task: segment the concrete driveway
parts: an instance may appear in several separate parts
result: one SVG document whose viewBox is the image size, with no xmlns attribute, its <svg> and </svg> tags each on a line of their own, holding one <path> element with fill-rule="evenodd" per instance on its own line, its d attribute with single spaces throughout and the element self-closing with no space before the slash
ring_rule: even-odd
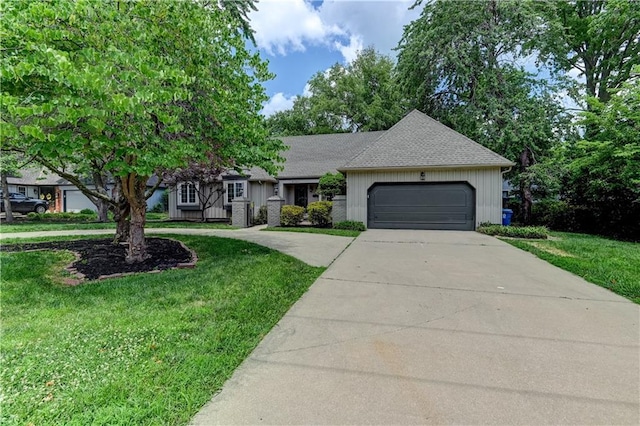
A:
<svg viewBox="0 0 640 426">
<path fill-rule="evenodd" d="M 640 424 L 639 306 L 498 240 L 471 232 L 370 230 L 358 237 L 279 323 L 225 385 L 223 389 L 192 421 L 196 424 Z"/>
</svg>

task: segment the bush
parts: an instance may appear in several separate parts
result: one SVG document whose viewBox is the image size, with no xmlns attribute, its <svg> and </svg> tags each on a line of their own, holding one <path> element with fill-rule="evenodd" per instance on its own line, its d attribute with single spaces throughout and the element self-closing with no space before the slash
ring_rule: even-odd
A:
<svg viewBox="0 0 640 426">
<path fill-rule="evenodd" d="M 91 209 L 85 208 L 80 211 L 79 214 L 86 215 L 92 215 L 97 214 Z"/>
<path fill-rule="evenodd" d="M 264 205 L 259 207 L 258 213 L 254 219 L 254 223 L 255 225 L 259 225 L 266 224 L 268 220 L 267 213 L 267 207 L 268 206 Z"/>
<path fill-rule="evenodd" d="M 297 226 L 303 220 L 305 211 L 303 207 L 292 205 L 284 205 L 281 209 L 281 225 L 285 227 L 293 227 Z"/>
<path fill-rule="evenodd" d="M 327 173 L 320 178 L 317 192 L 321 195 L 325 196 L 330 200 L 336 195 L 341 195 L 346 193 L 346 180 L 343 174 L 338 171 L 335 175 L 331 173 Z"/>
<path fill-rule="evenodd" d="M 344 221 L 333 224 L 333 228 L 336 229 L 350 230 L 359 231 L 364 231 L 366 230 L 366 226 L 362 222 L 354 221 Z"/>
<path fill-rule="evenodd" d="M 313 202 L 308 205 L 307 210 L 310 220 L 313 226 L 322 227 L 326 227 L 330 225 L 332 221 L 331 214 L 332 206 L 332 202 L 328 201 L 316 201 L 318 202 Z"/>
<path fill-rule="evenodd" d="M 32 221 L 60 222 L 89 222 L 97 220 L 97 214 L 91 210 L 91 214 L 75 213 L 66 212 L 56 213 L 46 213 L 38 214 L 40 213 L 31 212 L 27 214 L 28 219 Z"/>
<path fill-rule="evenodd" d="M 548 235 L 548 231 L 545 227 L 535 226 L 522 227 L 497 225 L 491 224 L 482 224 L 478 227 L 477 231 L 484 234 L 495 236 L 499 236 L 516 238 L 537 239 L 546 239 Z"/>
</svg>

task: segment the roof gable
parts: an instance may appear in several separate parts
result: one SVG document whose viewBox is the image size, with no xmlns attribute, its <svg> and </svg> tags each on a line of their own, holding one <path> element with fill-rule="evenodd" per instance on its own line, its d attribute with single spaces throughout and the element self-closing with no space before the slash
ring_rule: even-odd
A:
<svg viewBox="0 0 640 426">
<path fill-rule="evenodd" d="M 427 167 L 474 166 L 512 166 L 512 162 L 417 110 L 413 110 L 395 125 L 383 134 L 361 152 L 346 162 L 340 169 L 345 170 L 389 168 Z"/>
</svg>

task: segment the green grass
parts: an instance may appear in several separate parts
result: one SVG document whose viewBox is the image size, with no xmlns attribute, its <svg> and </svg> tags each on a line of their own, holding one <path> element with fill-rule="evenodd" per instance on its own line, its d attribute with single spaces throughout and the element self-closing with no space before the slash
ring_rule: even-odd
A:
<svg viewBox="0 0 640 426">
<path fill-rule="evenodd" d="M 356 237 L 361 234 L 361 231 L 324 228 L 300 227 L 270 227 L 262 229 L 262 231 L 292 232 L 322 234 L 338 236 L 351 237 Z"/>
<path fill-rule="evenodd" d="M 0 228 L 0 232 L 4 234 L 22 232 L 50 231 L 69 230 L 113 229 L 116 227 L 114 222 L 101 223 L 95 222 L 87 223 L 31 222 L 26 222 L 21 221 L 9 224 L 3 222 Z M 146 225 L 146 228 L 183 228 L 206 229 L 237 229 L 225 223 L 213 222 L 201 223 L 203 222 L 171 222 L 153 221 L 149 220 Z"/>
<path fill-rule="evenodd" d="M 196 251 L 200 259 L 195 269 L 172 270 L 154 274 L 141 274 L 69 287 L 60 284 L 62 266 L 72 259 L 68 252 L 0 253 L 2 269 L 2 338 L 0 342 L 1 425 L 185 424 L 221 387 L 240 363 L 324 269 L 312 267 L 284 254 L 243 241 L 210 237 L 172 236 Z"/>
<path fill-rule="evenodd" d="M 640 243 L 635 243 L 618 241 L 596 236 L 580 234 L 552 232 L 551 236 L 559 238 L 544 241 L 512 240 L 504 239 L 505 242 L 532 253 L 554 265 L 580 276 L 590 282 L 608 289 L 635 302 L 640 304 Z"/>
</svg>

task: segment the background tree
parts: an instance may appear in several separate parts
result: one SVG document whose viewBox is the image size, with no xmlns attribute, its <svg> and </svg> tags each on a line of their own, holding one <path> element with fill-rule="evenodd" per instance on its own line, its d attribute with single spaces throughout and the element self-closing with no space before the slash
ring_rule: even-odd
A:
<svg viewBox="0 0 640 426">
<path fill-rule="evenodd" d="M 564 197 L 574 206 L 589 212 L 591 219 L 598 224 L 599 232 L 625 238 L 640 239 L 640 67 L 635 67 L 635 73 L 619 88 L 611 92 L 607 104 L 595 98 L 589 98 L 590 109 L 582 115 L 582 123 L 593 130 L 590 136 L 571 147 L 566 157 L 570 159 Z"/>
<path fill-rule="evenodd" d="M 205 153 L 213 151 L 236 167 L 256 165 L 275 173 L 274 161 L 282 147 L 279 142 L 269 139 L 259 114 L 265 95 L 260 83 L 271 76 L 258 55 L 248 52 L 238 18 L 228 10 L 205 2 L 80 2 L 61 0 L 55 3 L 11 1 L 3 2 L 1 73 L 3 77 L 2 110 L 2 135 L 14 141 L 19 140 L 25 152 L 42 162 L 76 153 L 89 162 L 105 158 L 105 153 L 114 155 L 104 166 L 106 172 L 114 176 L 130 209 L 129 261 L 143 261 L 147 256 L 144 235 L 147 179 L 157 170 L 184 166 L 191 160 L 205 160 Z M 104 194 L 96 194 L 108 202 Z"/>
<path fill-rule="evenodd" d="M 347 132 L 386 130 L 402 118 L 405 111 L 405 106 L 395 84 L 394 63 L 389 57 L 379 54 L 371 47 L 359 52 L 355 60 L 347 65 L 336 63 L 326 71 L 316 73 L 308 82 L 311 94 L 297 98 L 290 110 L 278 112 L 267 119 L 268 125 L 275 134 L 283 136 L 288 135 L 317 134 Z"/>
<path fill-rule="evenodd" d="M 518 166 L 510 177 L 520 188 L 524 221 L 529 222 L 532 203 L 531 181 L 519 178 L 526 175 L 528 167 L 545 154 L 558 139 L 567 121 L 554 97 L 553 87 L 517 65 L 517 60 L 525 56 L 522 46 L 537 34 L 539 21 L 532 5 L 520 2 L 491 0 L 483 2 L 473 1 L 436 1 L 425 4 L 421 16 L 405 28 L 403 37 L 399 45 L 398 70 L 399 83 L 412 106 L 421 110 L 461 133 L 516 162 Z"/>
<path fill-rule="evenodd" d="M 540 32 L 526 44 L 538 52 L 539 61 L 550 65 L 554 70 L 565 73 L 575 69 L 585 81 L 584 88 L 587 96 L 596 98 L 601 102 L 608 102 L 612 91 L 621 87 L 627 81 L 634 66 L 640 64 L 640 2 L 633 0 L 581 0 L 565 1 L 552 0 L 543 2 L 533 2 L 545 24 Z M 582 95 L 578 94 L 576 100 L 583 101 Z"/>
<path fill-rule="evenodd" d="M 162 175 L 163 181 L 173 189 L 176 190 L 179 184 L 185 184 L 192 185 L 195 191 L 201 213 L 201 221 L 205 223 L 206 219 L 205 213 L 207 209 L 213 206 L 224 194 L 224 190 L 221 184 L 221 174 L 227 170 L 223 165 L 223 162 L 212 153 L 208 153 L 206 161 L 191 161 L 186 167 L 164 172 Z"/>
</svg>

